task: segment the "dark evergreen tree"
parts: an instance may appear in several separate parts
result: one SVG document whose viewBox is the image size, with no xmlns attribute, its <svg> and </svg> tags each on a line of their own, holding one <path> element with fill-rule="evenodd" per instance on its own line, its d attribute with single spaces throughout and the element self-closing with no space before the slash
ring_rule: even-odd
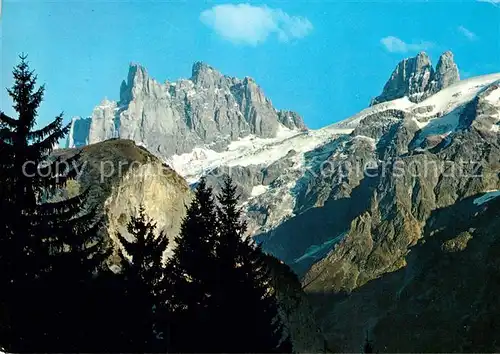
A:
<svg viewBox="0 0 500 354">
<path fill-rule="evenodd" d="M 368 338 L 368 334 L 367 334 L 363 348 L 363 353 L 374 353 L 373 343 Z"/>
<path fill-rule="evenodd" d="M 171 290 L 168 299 L 175 325 L 171 327 L 170 336 L 171 350 L 175 352 L 213 352 L 213 332 L 219 330 L 214 326 L 216 319 L 211 316 L 208 308 L 215 284 L 215 245 L 218 229 L 218 225 L 215 210 L 215 204 L 212 194 L 212 189 L 206 186 L 206 182 L 203 178 L 198 184 L 193 201 L 187 210 L 187 214 L 182 224 L 179 236 L 175 238 L 177 246 L 167 266 L 166 279 L 169 283 L 163 287 Z"/>
<path fill-rule="evenodd" d="M 172 334 L 173 347 L 175 351 L 190 352 L 253 352 L 257 353 L 280 352 L 291 352 L 291 343 L 287 338 L 283 338 L 282 325 L 278 316 L 278 310 L 269 272 L 264 260 L 262 251 L 249 240 L 243 238 L 247 225 L 241 218 L 241 212 L 237 207 L 238 199 L 235 188 L 231 183 L 230 179 L 226 179 L 221 196 L 219 197 L 220 207 L 216 207 L 212 194 L 212 189 L 206 186 L 206 182 L 202 179 L 199 184 L 193 201 L 181 228 L 181 233 L 176 239 L 177 247 L 167 267 L 167 278 L 170 282 L 172 308 L 175 324 Z"/>
<path fill-rule="evenodd" d="M 166 342 L 168 335 L 168 313 L 166 313 L 163 298 L 165 292 L 160 288 L 167 283 L 162 281 L 164 272 L 162 258 L 168 244 L 168 240 L 163 232 L 155 234 L 156 226 L 145 214 L 144 208 L 140 206 L 137 218 L 133 216 L 128 225 L 128 230 L 134 240 L 130 241 L 120 234 L 118 236 L 125 252 L 122 256 L 122 270 L 126 283 L 126 290 L 125 303 L 129 305 L 124 311 L 128 312 L 130 319 L 127 332 L 128 352 L 153 352 L 158 351 L 165 352 L 169 346 Z"/>
<path fill-rule="evenodd" d="M 79 154 L 64 161 L 48 158 L 54 146 L 69 131 L 69 126 L 64 126 L 62 113 L 51 123 L 40 129 L 35 129 L 38 108 L 43 100 L 44 86 L 36 88 L 36 76 L 29 68 L 25 56 L 20 56 L 21 62 L 13 69 L 14 85 L 7 90 L 14 103 L 13 107 L 19 116 L 15 120 L 0 111 L 0 205 L 3 215 L 0 222 L 0 289 L 0 345 L 9 351 L 78 351 L 78 346 L 85 342 L 88 331 L 88 315 L 83 316 L 84 296 L 93 273 L 105 256 L 97 232 L 98 222 L 93 211 L 86 206 L 85 194 L 65 201 L 51 203 L 47 200 L 70 179 L 75 176 Z"/>
<path fill-rule="evenodd" d="M 222 188 L 222 192 L 218 198 L 220 205 L 218 209 L 219 230 L 215 253 L 217 262 L 216 278 L 217 284 L 211 307 L 219 320 L 220 329 L 218 339 L 219 346 L 218 351 L 229 352 L 248 352 L 259 353 L 282 352 L 291 352 L 291 344 L 289 338 L 283 338 L 283 326 L 279 317 L 275 293 L 272 287 L 271 273 L 266 264 L 264 255 L 259 247 L 249 238 L 244 237 L 247 225 L 242 219 L 242 213 L 238 206 L 238 196 L 230 178 L 226 176 Z"/>
</svg>

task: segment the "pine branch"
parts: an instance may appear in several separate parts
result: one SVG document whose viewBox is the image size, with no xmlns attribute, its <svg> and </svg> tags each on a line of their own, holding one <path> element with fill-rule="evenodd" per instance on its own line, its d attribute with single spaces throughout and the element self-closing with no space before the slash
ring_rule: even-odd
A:
<svg viewBox="0 0 500 354">
<path fill-rule="evenodd" d="M 64 158 L 62 155 L 51 161 L 46 162 L 45 166 L 38 168 L 38 175 L 43 177 L 41 186 L 49 193 L 54 193 L 59 189 L 66 186 L 66 183 L 70 180 L 74 180 L 81 171 L 79 169 L 83 165 L 78 162 L 81 156 L 81 151 L 69 158 Z"/>
<path fill-rule="evenodd" d="M 90 188 L 88 188 L 80 194 L 76 196 L 62 201 L 56 202 L 49 202 L 41 204 L 37 206 L 37 215 L 43 216 L 52 215 L 57 215 L 65 212 L 69 210 L 79 210 L 83 209 L 83 206 L 87 201 L 88 196 L 90 192 Z"/>
<path fill-rule="evenodd" d="M 19 124 L 19 121 L 15 119 L 9 117 L 2 112 L 0 112 L 0 123 L 2 123 L 8 126 L 9 128 L 14 129 L 18 128 Z"/>
<path fill-rule="evenodd" d="M 27 138 L 32 141 L 37 142 L 41 141 L 42 140 L 48 135 L 52 134 L 57 131 L 61 129 L 63 119 L 63 115 L 61 112 L 61 114 L 57 116 L 53 122 L 41 129 L 34 131 L 32 131 L 27 134 Z"/>
<path fill-rule="evenodd" d="M 35 143 L 29 146 L 34 157 L 39 157 L 48 155 L 53 150 L 53 146 L 62 138 L 67 135 L 69 129 L 69 125 L 59 130 L 55 131 L 43 140 Z"/>
<path fill-rule="evenodd" d="M 1 128 L 0 131 L 0 141 L 4 142 L 4 143 L 12 145 L 17 135 L 14 131 L 13 133 L 9 128 Z"/>
</svg>

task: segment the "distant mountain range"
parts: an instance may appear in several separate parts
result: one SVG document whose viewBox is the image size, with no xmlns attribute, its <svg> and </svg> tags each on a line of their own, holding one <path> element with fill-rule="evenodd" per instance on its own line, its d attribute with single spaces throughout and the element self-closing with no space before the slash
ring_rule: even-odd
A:
<svg viewBox="0 0 500 354">
<path fill-rule="evenodd" d="M 203 63 L 194 64 L 191 79 L 161 84 L 150 78 L 143 67 L 131 65 L 127 81 L 122 82 L 119 102 L 103 101 L 88 118 L 74 118 L 67 147 L 79 147 L 112 138 L 132 139 L 170 166 L 193 186 L 204 175 L 217 192 L 221 174 L 229 173 L 238 186 L 252 235 L 270 252 L 292 267 L 301 278 L 329 347 L 340 352 L 358 351 L 367 333 L 380 352 L 451 351 L 500 351 L 496 336 L 500 328 L 498 295 L 500 267 L 499 203 L 500 185 L 500 73 L 460 80 L 452 52 L 445 52 L 434 69 L 427 55 L 421 53 L 398 64 L 381 93 L 366 109 L 345 120 L 317 130 L 308 130 L 297 113 L 276 110 L 260 88 L 251 78 L 238 79 L 225 76 Z M 161 215 L 171 202 L 158 200 L 148 206 L 154 215 Z M 117 182 L 113 189 L 119 191 L 124 182 Z M 176 221 L 183 213 L 175 213 Z"/>
<path fill-rule="evenodd" d="M 275 137 L 280 127 L 284 126 L 290 129 L 306 129 L 302 119 L 297 113 L 276 110 L 257 84 L 250 78 L 239 79 L 225 76 L 206 64 L 197 61 L 193 66 L 191 79 L 162 84 L 149 77 L 145 68 L 136 64 L 130 64 L 128 78 L 120 86 L 120 102 L 104 100 L 94 110 L 91 117 L 83 119 L 79 117 L 73 118 L 71 133 L 68 142 L 68 147 L 76 147 L 117 137 L 134 140 L 147 146 L 153 152 L 165 157 L 175 154 L 189 152 L 195 147 L 207 144 L 215 150 L 225 149 L 230 142 L 246 136 L 253 135 L 264 138 Z"/>
</svg>

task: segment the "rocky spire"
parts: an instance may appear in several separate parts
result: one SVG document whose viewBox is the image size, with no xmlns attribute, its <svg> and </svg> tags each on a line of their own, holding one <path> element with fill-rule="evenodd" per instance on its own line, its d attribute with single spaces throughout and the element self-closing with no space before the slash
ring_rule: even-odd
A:
<svg viewBox="0 0 500 354">
<path fill-rule="evenodd" d="M 195 85 L 198 85 L 202 87 L 214 87 L 219 82 L 223 75 L 216 70 L 212 67 L 202 62 L 194 62 L 192 69 L 192 74 L 191 79 Z"/>
<path fill-rule="evenodd" d="M 431 62 L 427 54 L 423 52 L 418 53 L 416 57 L 408 58 L 401 61 L 396 67 L 385 85 L 381 95 L 372 100 L 372 105 L 400 98 L 407 96 L 412 102 L 419 102 L 431 95 L 459 80 L 458 69 L 453 59 L 453 54 L 448 51 L 441 55 L 435 71 L 433 68 Z"/>
<path fill-rule="evenodd" d="M 120 102 L 107 101 L 100 104 L 93 110 L 87 141 L 91 144 L 115 137 L 130 139 L 143 144 L 165 158 L 190 151 L 195 147 L 209 144 L 212 149 L 223 149 L 232 141 L 251 134 L 264 138 L 275 138 L 282 124 L 293 130 L 302 130 L 306 128 L 299 115 L 292 112 L 282 113 L 276 110 L 255 81 L 249 78 L 240 79 L 223 75 L 211 66 L 201 62 L 195 62 L 192 68 L 192 74 L 189 80 L 182 79 L 175 82 L 160 83 L 149 76 L 145 68 L 137 64 L 130 64 L 127 78 L 120 85 Z M 84 137 L 77 137 L 73 140 L 85 141 Z"/>
<path fill-rule="evenodd" d="M 396 99 L 406 96 L 416 96 L 423 93 L 434 75 L 434 71 L 430 60 L 428 56 L 425 52 L 420 52 L 416 57 L 404 59 L 396 67 L 384 87 L 382 94 L 374 99 L 372 104 L 375 104 Z"/>
<path fill-rule="evenodd" d="M 451 85 L 452 84 L 460 80 L 458 67 L 454 61 L 454 54 L 450 51 L 445 51 L 440 57 L 436 69 L 434 80 L 435 84 L 433 89 L 435 93 L 436 92 Z"/>
<path fill-rule="evenodd" d="M 127 103 L 136 97 L 146 95 L 154 94 L 154 86 L 159 86 L 159 84 L 155 82 L 149 76 L 147 71 L 144 67 L 139 64 L 135 63 L 131 63 L 129 66 L 127 81 L 123 80 L 120 87 L 120 103 Z"/>
<path fill-rule="evenodd" d="M 283 110 L 278 112 L 278 119 L 281 124 L 290 129 L 299 129 L 304 131 L 308 129 L 303 121 L 302 117 L 295 112 L 291 111 Z"/>
</svg>

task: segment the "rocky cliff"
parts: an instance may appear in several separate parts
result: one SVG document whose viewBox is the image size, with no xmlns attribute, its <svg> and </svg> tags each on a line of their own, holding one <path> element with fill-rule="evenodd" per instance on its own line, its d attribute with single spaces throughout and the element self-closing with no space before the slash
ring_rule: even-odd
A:
<svg viewBox="0 0 500 354">
<path fill-rule="evenodd" d="M 191 79 L 174 82 L 159 83 L 149 76 L 145 68 L 137 64 L 130 64 L 127 80 L 122 81 L 120 89 L 120 98 L 118 102 L 103 100 L 94 110 L 91 117 L 87 119 L 74 119 L 68 143 L 69 147 L 80 146 L 86 143 L 95 143 L 111 138 L 119 138 L 130 139 L 142 144 L 154 153 L 166 158 L 176 154 L 189 152 L 195 147 L 208 145 L 216 150 L 224 149 L 230 142 L 249 135 L 265 138 L 275 137 L 281 127 L 297 130 L 305 128 L 302 118 L 294 112 L 276 110 L 255 81 L 248 77 L 240 79 L 223 75 L 213 68 L 201 62 L 193 64 Z"/>
<path fill-rule="evenodd" d="M 404 97 L 408 97 L 411 102 L 419 102 L 442 89 L 447 87 L 459 80 L 459 75 L 458 68 L 454 61 L 454 56 L 449 50 L 441 55 L 435 71 L 428 56 L 425 52 L 420 52 L 416 57 L 405 59 L 397 65 L 383 89 L 382 94 L 372 100 L 372 105 Z"/>
<path fill-rule="evenodd" d="M 66 146 L 68 148 L 82 147 L 89 144 L 89 139 L 90 129 L 92 121 L 91 118 L 73 117 L 71 122 L 70 131 L 68 135 Z"/>
<path fill-rule="evenodd" d="M 55 150 L 54 155 L 64 159 L 73 155 L 81 150 L 81 169 L 78 178 L 70 183 L 62 193 L 61 197 L 74 195 L 85 190 L 89 189 L 89 197 L 91 205 L 96 207 L 105 220 L 105 233 L 109 236 L 116 251 L 120 246 L 116 237 L 118 231 L 126 237 L 130 237 L 126 227 L 132 215 L 136 215 L 137 209 L 141 204 L 145 207 L 146 214 L 157 222 L 158 231 L 163 231 L 170 240 L 169 250 L 174 246 L 173 239 L 179 232 L 181 222 L 185 214 L 185 205 L 189 204 L 192 192 L 184 179 L 148 151 L 129 140 L 109 140 L 104 142 L 90 145 L 82 148 Z"/>
</svg>

